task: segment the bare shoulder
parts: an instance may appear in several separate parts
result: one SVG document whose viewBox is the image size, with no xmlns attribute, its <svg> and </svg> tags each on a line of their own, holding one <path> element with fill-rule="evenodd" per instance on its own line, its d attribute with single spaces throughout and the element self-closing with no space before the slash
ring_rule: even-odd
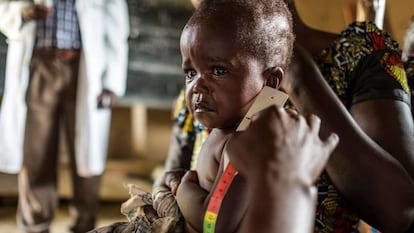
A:
<svg viewBox="0 0 414 233">
<path fill-rule="evenodd" d="M 200 151 L 197 163 L 197 170 L 201 187 L 210 191 L 220 171 L 220 164 L 223 155 L 224 147 L 231 134 L 224 131 L 220 130 L 213 129 L 204 143 Z"/>
</svg>

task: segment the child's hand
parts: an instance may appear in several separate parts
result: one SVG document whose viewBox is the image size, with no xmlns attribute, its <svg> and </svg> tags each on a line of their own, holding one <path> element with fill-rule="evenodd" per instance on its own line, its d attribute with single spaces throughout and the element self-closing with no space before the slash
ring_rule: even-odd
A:
<svg viewBox="0 0 414 233">
<path fill-rule="evenodd" d="M 153 189 L 153 199 L 157 193 L 162 192 L 172 192 L 173 195 L 176 195 L 177 190 L 182 178 L 186 172 L 186 170 L 182 169 L 178 170 L 176 170 L 165 172 L 161 178 L 155 182 Z"/>
<path fill-rule="evenodd" d="M 180 212 L 177 204 L 175 196 L 179 185 L 180 185 L 182 178 L 186 171 L 184 170 L 175 170 L 173 171 L 169 171 L 164 173 L 160 179 L 156 181 L 153 187 L 152 197 L 153 201 L 153 207 L 157 212 L 160 217 L 172 216 L 176 216 Z"/>
<path fill-rule="evenodd" d="M 302 182 L 307 185 L 311 186 L 321 173 L 330 155 L 338 143 L 338 138 L 335 133 L 325 140 L 320 139 L 319 135 L 320 123 L 320 119 L 313 115 L 307 119 L 293 111 L 273 106 L 259 113 L 247 130 L 239 133 L 235 133 L 227 145 L 226 149 L 229 155 L 231 163 L 240 173 L 248 179 L 252 178 L 255 180 L 266 176 L 264 174 L 274 174 L 283 178 L 292 179 Z"/>
</svg>

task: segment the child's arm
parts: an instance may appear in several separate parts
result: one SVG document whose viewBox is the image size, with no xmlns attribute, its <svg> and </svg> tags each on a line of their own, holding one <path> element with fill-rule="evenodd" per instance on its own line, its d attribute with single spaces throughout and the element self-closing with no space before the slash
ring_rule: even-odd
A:
<svg viewBox="0 0 414 233">
<path fill-rule="evenodd" d="M 188 171 L 184 176 L 181 181 L 181 183 L 177 191 L 176 198 L 181 211 L 185 219 L 186 223 L 187 230 L 191 229 L 195 232 L 202 232 L 202 227 L 205 207 L 205 202 L 208 195 L 208 192 L 200 187 L 196 171 Z M 190 229 L 187 228 L 190 227 Z"/>
<path fill-rule="evenodd" d="M 190 171 L 184 176 L 177 192 L 177 200 L 178 204 L 187 224 L 187 231 L 189 225 L 194 232 L 203 232 L 204 219 L 206 211 L 211 195 L 214 190 L 211 190 L 210 193 L 200 187 L 196 171 Z M 234 232 L 238 229 L 239 224 L 245 213 L 247 208 L 246 195 L 247 194 L 244 180 L 241 176 L 236 176 L 231 185 L 231 189 L 227 192 L 219 213 L 219 217 L 216 224 L 216 232 Z M 218 180 L 221 177 L 217 177 Z"/>
</svg>

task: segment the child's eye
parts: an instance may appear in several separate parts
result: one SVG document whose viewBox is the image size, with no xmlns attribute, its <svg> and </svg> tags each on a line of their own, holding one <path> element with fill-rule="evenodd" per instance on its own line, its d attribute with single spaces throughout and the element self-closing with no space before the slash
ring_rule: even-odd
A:
<svg viewBox="0 0 414 233">
<path fill-rule="evenodd" d="M 213 67 L 213 75 L 218 76 L 220 76 L 226 74 L 228 72 L 224 67 L 216 66 L 217 67 Z"/>
<path fill-rule="evenodd" d="M 186 69 L 185 71 L 184 69 L 185 76 L 186 74 L 186 79 L 190 80 L 194 79 L 194 78 L 197 74 L 197 72 L 195 70 L 191 69 Z"/>
</svg>

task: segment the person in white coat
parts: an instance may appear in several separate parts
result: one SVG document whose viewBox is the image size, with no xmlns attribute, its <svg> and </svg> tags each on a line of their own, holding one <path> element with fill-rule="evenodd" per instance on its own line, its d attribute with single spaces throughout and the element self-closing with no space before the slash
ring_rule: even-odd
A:
<svg viewBox="0 0 414 233">
<path fill-rule="evenodd" d="M 18 222 L 26 232 L 48 232 L 58 202 L 57 191 L 58 143 L 62 128 L 67 142 L 72 174 L 74 224 L 72 228 L 72 232 L 85 232 L 94 227 L 99 198 L 100 179 L 105 167 L 110 119 L 111 114 L 110 110 L 117 98 L 125 93 L 127 72 L 129 24 L 128 7 L 125 0 L 23 0 L 19 1 L 0 1 L 0 30 L 7 38 L 8 46 L 5 85 L 0 112 L 0 172 L 19 173 L 19 191 Z"/>
</svg>

